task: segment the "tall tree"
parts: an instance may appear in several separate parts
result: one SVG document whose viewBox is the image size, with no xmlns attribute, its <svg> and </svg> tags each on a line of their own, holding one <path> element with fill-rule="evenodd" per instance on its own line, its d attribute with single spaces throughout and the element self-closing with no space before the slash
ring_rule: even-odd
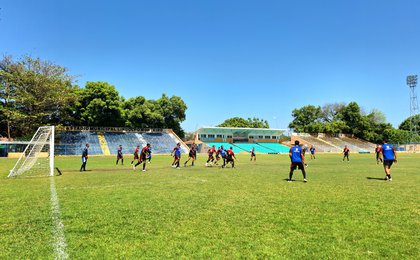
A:
<svg viewBox="0 0 420 260">
<path fill-rule="evenodd" d="M 300 132 L 311 132 L 319 128 L 319 126 L 313 125 L 320 122 L 321 121 L 322 113 L 321 108 L 318 106 L 308 105 L 298 109 L 294 109 L 292 112 L 292 116 L 294 117 L 293 121 L 289 124 L 289 128 L 291 128 L 295 130 L 293 131 Z M 308 126 L 311 125 L 313 126 Z"/>
<path fill-rule="evenodd" d="M 161 114 L 163 116 L 165 124 L 164 128 L 169 128 L 173 130 L 180 138 L 184 138 L 185 133 L 180 124 L 186 119 L 186 112 L 187 106 L 181 98 L 177 96 L 173 96 L 169 98 L 166 94 L 162 94 L 162 97 L 156 101 L 156 102 L 160 108 Z"/>
<path fill-rule="evenodd" d="M 420 132 L 420 114 L 419 114 L 409 117 L 402 122 L 399 126 L 399 129 L 402 130 L 410 131 L 411 120 L 412 122 L 413 120 L 413 126 L 415 125 L 418 132 Z"/>
<path fill-rule="evenodd" d="M 62 67 L 51 62 L 28 56 L 24 56 L 23 58 L 15 62 L 11 57 L 6 57 L 1 61 L 0 77 L 2 110 L 8 126 L 8 136 L 11 137 L 10 128 L 14 131 L 13 135 L 30 135 L 39 125 L 50 124 L 58 120 L 61 116 L 62 109 L 69 104 L 70 100 L 68 94 L 72 92 L 73 88 L 72 84 L 74 77 L 69 75 L 66 68 Z"/>
<path fill-rule="evenodd" d="M 85 88 L 79 89 L 78 100 L 76 107 L 76 113 L 81 125 L 94 126 L 124 126 L 124 121 L 122 115 L 122 105 L 123 99 L 120 97 L 118 92 L 113 85 L 111 85 L 106 82 L 87 82 Z"/>
<path fill-rule="evenodd" d="M 233 127 L 252 128 L 269 128 L 269 125 L 267 120 L 262 119 L 254 117 L 255 118 L 250 118 L 246 119 L 239 117 L 235 117 L 227 119 L 222 123 L 216 126 L 221 127 Z"/>
</svg>

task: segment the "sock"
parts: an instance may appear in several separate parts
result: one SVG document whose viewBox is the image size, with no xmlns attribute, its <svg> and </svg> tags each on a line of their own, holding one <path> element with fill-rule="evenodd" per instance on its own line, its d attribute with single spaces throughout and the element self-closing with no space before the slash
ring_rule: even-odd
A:
<svg viewBox="0 0 420 260">
<path fill-rule="evenodd" d="M 293 172 L 294 171 L 290 171 L 289 176 L 289 177 L 290 182 L 292 180 Z"/>
</svg>

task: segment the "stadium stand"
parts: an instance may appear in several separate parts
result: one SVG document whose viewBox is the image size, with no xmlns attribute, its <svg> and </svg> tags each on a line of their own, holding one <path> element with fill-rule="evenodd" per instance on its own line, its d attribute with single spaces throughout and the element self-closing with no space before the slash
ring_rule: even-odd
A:
<svg viewBox="0 0 420 260">
<path fill-rule="evenodd" d="M 103 154 L 98 138 L 97 133 L 95 132 L 62 132 L 57 135 L 58 142 L 56 142 L 55 149 L 56 154 L 63 155 L 81 155 L 83 149 L 86 143 L 89 143 L 91 146 L 89 154 L 94 155 L 99 155 Z"/>
<path fill-rule="evenodd" d="M 76 130 L 68 130 L 57 133 L 56 138 L 56 145 L 55 147 L 57 155 L 81 155 L 82 150 L 86 143 L 90 143 L 89 155 L 99 155 L 108 154 L 102 151 L 108 149 L 110 154 L 116 155 L 119 145 L 123 145 L 123 154 L 132 154 L 136 146 L 138 145 L 142 147 L 148 143 L 152 144 L 152 152 L 155 154 L 169 154 L 179 141 L 180 143 L 181 141 L 183 153 L 187 153 L 188 149 L 178 137 L 169 130 L 156 132 L 148 131 L 147 133 L 123 131 L 103 131 L 103 128 L 98 128 L 100 132 L 92 131 L 88 131 L 88 127 L 84 130 L 80 131 Z M 100 138 L 104 140 L 99 140 Z"/>
<path fill-rule="evenodd" d="M 142 147 L 147 144 L 146 143 L 142 143 L 139 139 L 137 134 L 135 133 L 123 133 L 105 132 L 104 134 L 109 150 L 112 155 L 116 155 L 120 144 L 123 148 L 123 154 L 132 154 L 138 144 L 141 148 Z"/>
<path fill-rule="evenodd" d="M 144 139 L 145 140 L 152 145 L 152 152 L 155 153 L 159 154 L 171 153 L 173 148 L 176 146 L 179 141 L 178 139 L 174 138 L 174 136 L 167 133 L 143 133 L 142 135 Z M 184 147 L 182 147 L 183 152 L 186 153 L 189 151 Z"/>
<path fill-rule="evenodd" d="M 284 145 L 277 143 L 258 143 L 259 146 L 269 149 L 273 152 L 276 153 L 288 153 L 290 148 Z"/>
</svg>

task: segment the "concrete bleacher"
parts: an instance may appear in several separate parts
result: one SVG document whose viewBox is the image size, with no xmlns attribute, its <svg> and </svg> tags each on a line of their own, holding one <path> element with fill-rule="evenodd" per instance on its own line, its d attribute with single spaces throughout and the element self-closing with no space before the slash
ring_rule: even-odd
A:
<svg viewBox="0 0 420 260">
<path fill-rule="evenodd" d="M 169 134 L 165 133 L 143 133 L 142 135 L 144 139 L 145 140 L 152 145 L 152 149 L 153 153 L 162 154 L 164 154 L 171 153 L 174 147 L 176 147 L 176 146 L 179 141 L 175 138 Z M 187 154 L 188 150 L 186 147 L 182 147 L 182 151 Z"/>
<path fill-rule="evenodd" d="M 123 133 L 105 132 L 104 134 L 109 150 L 111 154 L 116 155 L 120 144 L 121 146 L 122 144 L 123 154 L 132 154 L 138 144 L 141 147 L 145 146 L 147 142 L 144 142 L 144 139 L 140 140 L 137 133 Z"/>
<path fill-rule="evenodd" d="M 99 155 L 103 154 L 102 150 L 99 143 L 98 137 L 96 132 L 63 132 L 56 135 L 58 141 L 55 146 L 55 153 L 61 155 L 81 155 L 82 151 L 86 144 L 86 142 L 90 144 L 89 154 L 94 155 Z"/>
<path fill-rule="evenodd" d="M 277 143 L 258 143 L 258 145 L 269 149 L 275 153 L 288 153 L 290 149 L 290 147 Z"/>
<path fill-rule="evenodd" d="M 81 131 L 70 131 L 66 132 L 62 132 L 57 134 L 55 149 L 57 155 L 81 155 L 83 149 L 86 143 L 90 143 L 89 155 L 103 155 L 104 153 L 98 135 L 106 141 L 102 145 L 109 149 L 110 154 L 116 155 L 120 144 L 123 148 L 123 154 L 132 154 L 138 144 L 141 148 L 148 143 L 150 143 L 152 147 L 152 152 L 155 154 L 169 154 L 178 142 L 182 142 L 174 134 L 165 132 L 147 133 L 125 132 L 101 132 L 98 134 L 97 132 Z M 185 146 L 181 146 L 184 153 L 188 153 L 188 148 Z"/>
<path fill-rule="evenodd" d="M 274 154 L 275 153 L 288 153 L 289 151 L 289 147 L 276 143 L 239 143 L 217 142 L 206 142 L 205 144 L 209 147 L 213 146 L 214 144 L 216 149 L 221 146 L 222 146 L 226 149 L 233 148 L 234 153 L 241 153 L 248 152 L 248 153 L 254 148 L 256 153 Z"/>
<path fill-rule="evenodd" d="M 343 135 L 338 137 L 334 136 L 329 136 L 324 134 L 320 134 L 316 137 L 312 135 L 308 134 L 300 134 L 293 136 L 292 140 L 299 140 L 303 144 L 305 144 L 309 146 L 312 145 L 315 147 L 318 152 L 342 152 L 345 145 L 347 145 L 351 152 L 373 152 L 375 148 L 375 144 L 355 138 L 350 137 Z"/>
</svg>

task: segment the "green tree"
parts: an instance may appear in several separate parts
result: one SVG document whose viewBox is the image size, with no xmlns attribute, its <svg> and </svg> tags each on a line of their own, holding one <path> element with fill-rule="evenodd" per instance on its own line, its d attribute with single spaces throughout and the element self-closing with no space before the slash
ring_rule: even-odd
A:
<svg viewBox="0 0 420 260">
<path fill-rule="evenodd" d="M 417 131 L 420 131 L 420 114 L 419 114 L 409 117 L 406 119 L 399 125 L 399 129 L 402 130 L 410 131 L 410 128 L 411 120 L 413 120 L 414 124 L 412 124 L 416 126 Z"/>
<path fill-rule="evenodd" d="M 173 96 L 169 98 L 166 94 L 162 94 L 162 96 L 160 99 L 156 100 L 156 104 L 159 106 L 161 114 L 163 117 L 165 123 L 163 127 L 172 129 L 180 138 L 184 138 L 185 133 L 180 124 L 186 119 L 186 112 L 187 106 L 181 98 L 177 96 Z"/>
<path fill-rule="evenodd" d="M 0 97 L 3 117 L 6 122 L 8 135 L 10 138 L 12 128 L 14 132 L 13 135 L 17 136 L 26 135 L 31 135 L 39 125 L 50 124 L 59 122 L 65 107 L 72 101 L 69 94 L 75 90 L 72 84 L 74 77 L 69 75 L 66 68 L 62 67 L 51 62 L 26 56 L 15 62 L 11 57 L 5 57 L 0 63 Z"/>
<path fill-rule="evenodd" d="M 249 121 L 246 120 L 246 119 L 239 117 L 235 117 L 227 119 L 224 122 L 216 126 L 221 127 L 234 127 L 245 128 L 249 128 Z"/>
<path fill-rule="evenodd" d="M 254 117 L 252 118 L 248 118 L 249 127 L 252 128 L 270 128 L 267 120 L 265 120 L 258 118 Z"/>
<path fill-rule="evenodd" d="M 111 85 L 106 82 L 87 82 L 85 88 L 80 89 L 78 95 L 78 100 L 75 109 L 76 116 L 75 117 L 80 119 L 79 123 L 82 125 L 91 126 L 124 126 L 124 121 L 122 115 L 122 104 L 124 100 L 120 97 L 118 92 L 113 85 Z"/>
<path fill-rule="evenodd" d="M 322 111 L 320 107 L 318 106 L 308 105 L 298 109 L 294 109 L 292 112 L 293 121 L 289 124 L 289 128 L 291 128 L 295 130 L 293 131 L 300 132 L 310 132 L 317 129 L 320 125 L 313 125 L 315 124 L 320 122 L 321 121 Z M 313 126 L 308 127 L 308 125 L 312 125 Z"/>
</svg>

